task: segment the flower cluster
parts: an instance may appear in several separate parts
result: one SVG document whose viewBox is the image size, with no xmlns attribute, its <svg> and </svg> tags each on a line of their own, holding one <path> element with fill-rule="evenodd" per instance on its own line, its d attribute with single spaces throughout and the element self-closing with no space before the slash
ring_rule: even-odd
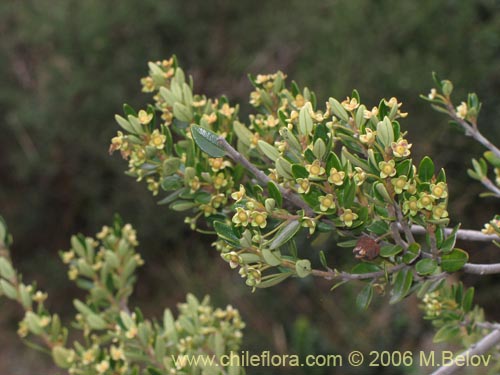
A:
<svg viewBox="0 0 500 375">
<path fill-rule="evenodd" d="M 21 304 L 26 313 L 19 324 L 18 334 L 21 338 L 37 339 L 51 351 L 54 363 L 71 374 L 116 374 L 130 375 L 141 373 L 149 368 L 149 373 L 196 374 L 201 370 L 197 365 L 189 366 L 181 361 L 174 361 L 174 357 L 216 353 L 220 355 L 238 350 L 242 339 L 242 330 L 245 326 L 238 311 L 231 306 L 222 309 L 212 307 L 207 296 L 201 301 L 188 294 L 186 303 L 178 304 L 179 314 L 176 320 L 169 309 L 165 310 L 162 323 L 145 319 L 139 309 L 129 312 L 128 297 L 132 294 L 136 268 L 144 263 L 135 250 L 138 244 L 136 233 L 130 224 L 123 225 L 118 218 L 112 226 L 104 226 L 95 238 L 79 236 L 71 237 L 71 250 L 61 252 L 61 258 L 70 268 L 69 277 L 89 293 L 85 300 L 73 300 L 77 313 L 71 326 L 82 332 L 83 340 L 68 344 L 69 328 L 63 325 L 57 314 L 51 314 L 44 305 L 48 295 L 32 286 L 24 284 L 8 257 L 6 228 L 0 217 L 0 294 Z M 233 368 L 235 374 L 242 373 L 239 368 Z"/>
</svg>

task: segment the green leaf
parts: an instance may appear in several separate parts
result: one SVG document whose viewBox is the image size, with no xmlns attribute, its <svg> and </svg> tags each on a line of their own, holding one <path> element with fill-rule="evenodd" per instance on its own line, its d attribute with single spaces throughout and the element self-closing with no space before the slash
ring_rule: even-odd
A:
<svg viewBox="0 0 500 375">
<path fill-rule="evenodd" d="M 309 260 L 307 259 L 300 259 L 302 260 L 298 260 L 295 264 L 295 269 L 298 277 L 303 278 L 308 277 L 311 273 L 311 264 Z"/>
<path fill-rule="evenodd" d="M 347 122 L 349 121 L 349 116 L 347 112 L 337 100 L 333 98 L 329 98 L 329 103 L 333 113 L 339 118 L 344 121 Z"/>
<path fill-rule="evenodd" d="M 126 131 L 134 134 L 136 133 L 133 127 L 132 126 L 126 119 L 119 115 L 115 115 L 115 119 L 118 124 Z"/>
<path fill-rule="evenodd" d="M 390 304 L 396 303 L 402 300 L 408 293 L 411 287 L 413 280 L 413 272 L 410 268 L 406 268 L 399 271 L 396 275 L 394 281 L 394 285 L 391 294 Z"/>
<path fill-rule="evenodd" d="M 394 140 L 394 132 L 392 124 L 389 118 L 386 116 L 384 119 L 377 124 L 377 130 L 376 128 L 377 133 L 376 137 L 384 147 L 389 147 Z"/>
<path fill-rule="evenodd" d="M 279 208 L 280 207 L 281 207 L 283 203 L 283 200 L 282 195 L 279 189 L 276 184 L 272 181 L 269 181 L 267 186 L 268 188 L 268 190 L 269 196 L 275 200 Z"/>
<path fill-rule="evenodd" d="M 293 164 L 292 167 L 292 173 L 295 179 L 302 178 L 308 178 L 309 174 L 305 167 L 301 165 L 297 164 Z"/>
<path fill-rule="evenodd" d="M 460 226 L 460 224 L 455 227 L 451 233 L 443 242 L 440 249 L 442 252 L 447 253 L 451 251 L 454 247 L 455 246 L 457 233 Z"/>
<path fill-rule="evenodd" d="M 380 250 L 380 256 L 386 258 L 392 257 L 402 252 L 403 248 L 399 245 L 384 245 L 386 246 L 382 246 Z"/>
<path fill-rule="evenodd" d="M 273 146 L 262 140 L 258 140 L 258 147 L 259 149 L 263 154 L 274 162 L 280 157 L 280 154 L 278 150 Z"/>
<path fill-rule="evenodd" d="M 436 261 L 434 259 L 426 258 L 418 261 L 415 266 L 415 269 L 419 275 L 429 275 L 435 272 L 438 266 Z"/>
<path fill-rule="evenodd" d="M 299 220 L 290 221 L 280 229 L 272 241 L 270 245 L 271 250 L 275 249 L 281 246 L 287 242 L 292 239 L 299 230 L 301 226 Z"/>
<path fill-rule="evenodd" d="M 271 266 L 279 266 L 281 263 L 281 255 L 278 250 L 272 251 L 269 249 L 262 249 L 262 255 L 266 263 Z"/>
<path fill-rule="evenodd" d="M 191 129 L 194 140 L 200 149 L 209 155 L 213 157 L 221 157 L 225 155 L 224 149 L 220 147 L 218 142 L 219 136 L 215 133 L 207 129 L 201 127 L 197 125 L 192 125 Z"/>
<path fill-rule="evenodd" d="M 233 124 L 233 128 L 236 135 L 241 142 L 245 145 L 249 147 L 253 138 L 253 133 L 243 124 L 237 121 L 236 120 Z"/>
<path fill-rule="evenodd" d="M 434 343 L 437 343 L 449 341 L 454 338 L 459 334 L 460 330 L 460 326 L 454 322 L 450 322 L 441 327 L 437 332 L 434 337 L 433 340 Z"/>
<path fill-rule="evenodd" d="M 157 202 L 158 205 L 164 205 L 172 202 L 178 198 L 185 190 L 186 189 L 179 189 L 166 197 Z"/>
<path fill-rule="evenodd" d="M 288 272 L 284 273 L 275 274 L 271 275 L 265 277 L 267 278 L 255 286 L 258 288 L 266 288 L 277 285 L 289 277 L 294 273 L 291 272 Z"/>
<path fill-rule="evenodd" d="M 293 179 L 292 170 L 292 166 L 290 162 L 281 157 L 279 157 L 276 161 L 276 169 L 278 174 L 283 177 L 287 179 Z"/>
<path fill-rule="evenodd" d="M 418 171 L 419 178 L 423 181 L 427 182 L 430 181 L 433 176 L 435 171 L 435 167 L 433 162 L 431 158 L 425 156 L 421 161 L 419 166 Z"/>
<path fill-rule="evenodd" d="M 214 228 L 217 233 L 218 237 L 229 243 L 229 244 L 239 248 L 240 246 L 240 240 L 236 235 L 232 227 L 224 223 L 219 221 L 215 221 L 213 224 Z"/>
<path fill-rule="evenodd" d="M 319 256 L 320 262 L 325 269 L 329 269 L 328 268 L 327 262 L 325 254 L 323 250 L 322 249 L 319 253 Z"/>
<path fill-rule="evenodd" d="M 307 102 L 301 109 L 299 113 L 299 125 L 298 127 L 300 134 L 304 135 L 308 135 L 312 132 L 313 128 L 313 120 L 309 112 L 313 110 L 312 109 L 310 102 Z"/>
<path fill-rule="evenodd" d="M 164 178 L 161 182 L 161 186 L 164 191 L 168 191 L 178 189 L 183 186 L 182 185 L 182 179 L 180 176 L 176 175 L 171 175 L 173 176 L 168 176 Z"/>
<path fill-rule="evenodd" d="M 313 152 L 317 159 L 321 160 L 324 156 L 326 153 L 326 145 L 324 141 L 320 138 L 319 138 L 314 142 L 313 151 Z"/>
<path fill-rule="evenodd" d="M 373 294 L 373 288 L 371 284 L 367 284 L 361 291 L 358 295 L 356 299 L 356 304 L 360 310 L 366 310 L 368 307 L 371 301 Z"/>
<path fill-rule="evenodd" d="M 500 168 L 500 158 L 499 158 L 491 151 L 486 151 L 484 154 L 485 159 L 494 167 L 496 168 Z"/>
<path fill-rule="evenodd" d="M 169 207 L 171 209 L 179 212 L 188 210 L 197 206 L 195 203 L 188 201 L 179 201 L 171 204 Z"/>
<path fill-rule="evenodd" d="M 363 262 L 357 264 L 352 268 L 351 273 L 354 274 L 364 274 L 373 272 L 377 272 L 381 270 L 381 268 L 375 264 L 371 263 Z"/>
<path fill-rule="evenodd" d="M 420 244 L 416 243 L 413 243 L 408 246 L 408 248 L 406 252 L 403 256 L 403 262 L 407 264 L 410 264 L 414 262 L 420 255 L 420 248 L 421 248 Z"/>
<path fill-rule="evenodd" d="M 469 287 L 463 297 L 462 303 L 462 307 L 464 311 L 466 313 L 470 311 L 472 307 L 474 295 L 474 289 L 473 287 Z"/>
<path fill-rule="evenodd" d="M 468 253 L 461 249 L 455 248 L 450 253 L 444 254 L 441 258 L 441 266 L 444 272 L 455 272 L 461 269 L 467 262 L 469 258 Z"/>
</svg>

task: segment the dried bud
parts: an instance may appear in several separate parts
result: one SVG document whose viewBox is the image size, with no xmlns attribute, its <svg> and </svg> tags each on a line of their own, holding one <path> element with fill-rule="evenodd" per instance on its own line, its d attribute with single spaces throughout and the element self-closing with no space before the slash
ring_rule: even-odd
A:
<svg viewBox="0 0 500 375">
<path fill-rule="evenodd" d="M 356 245 L 353 250 L 353 254 L 355 254 L 355 258 L 360 259 L 374 260 L 379 254 L 380 250 L 380 246 L 373 238 L 366 236 L 362 236 L 358 241 Z"/>
</svg>

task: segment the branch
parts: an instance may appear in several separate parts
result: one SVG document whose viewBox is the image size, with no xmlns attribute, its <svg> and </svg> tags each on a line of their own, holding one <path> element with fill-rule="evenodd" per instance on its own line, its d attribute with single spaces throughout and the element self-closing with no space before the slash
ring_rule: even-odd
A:
<svg viewBox="0 0 500 375">
<path fill-rule="evenodd" d="M 500 263 L 490 264 L 480 264 L 466 263 L 462 269 L 463 271 L 467 273 L 481 275 L 496 274 L 500 273 Z"/>
<path fill-rule="evenodd" d="M 463 119 L 457 116 L 455 109 L 451 103 L 452 102 L 447 102 L 446 106 L 451 117 L 460 125 L 465 129 L 466 135 L 471 137 L 481 144 L 494 153 L 496 157 L 500 158 L 500 149 L 499 149 L 480 133 L 476 126 L 471 125 L 470 123 Z"/>
<path fill-rule="evenodd" d="M 490 179 L 485 176 L 485 177 L 481 179 L 481 183 L 497 197 L 497 198 L 500 197 L 500 189 L 496 186 L 494 185 Z"/>
<path fill-rule="evenodd" d="M 403 263 L 401 263 L 389 269 L 367 273 L 357 274 L 353 274 L 346 272 L 339 272 L 335 270 L 331 270 L 325 271 L 313 269 L 311 272 L 311 275 L 324 278 L 328 280 L 344 280 L 342 281 L 359 280 L 374 279 L 390 274 L 394 273 L 406 267 L 411 267 Z M 282 265 L 286 265 L 282 263 Z"/>
<path fill-rule="evenodd" d="M 456 364 L 457 357 L 463 358 L 464 357 L 470 357 L 474 355 L 480 355 L 485 353 L 496 345 L 500 342 L 500 330 L 496 329 L 471 346 L 468 350 L 464 351 L 455 357 L 453 361 L 443 365 L 442 367 L 432 373 L 431 375 L 449 375 L 454 373 L 462 368 L 462 367 Z"/>
<path fill-rule="evenodd" d="M 248 170 L 255 175 L 256 178 L 262 183 L 266 185 L 272 181 L 268 176 L 256 167 L 247 159 L 235 149 L 222 137 L 218 137 L 218 143 L 220 147 L 224 149 L 232 160 L 238 163 L 240 163 Z M 304 210 L 307 216 L 312 217 L 315 215 L 313 210 L 309 206 L 307 203 L 302 200 L 299 196 L 295 194 L 290 190 L 288 190 L 277 184 L 277 186 L 285 199 L 296 206 Z"/>
<path fill-rule="evenodd" d="M 496 235 L 487 235 L 481 232 L 482 231 L 463 229 L 459 229 L 457 232 L 457 239 L 468 241 L 479 241 L 490 242 L 494 240 L 498 240 L 500 236 Z M 419 225 L 411 225 L 411 231 L 415 234 L 426 234 L 427 230 L 423 227 Z M 450 235 L 453 229 L 449 228 L 445 228 L 444 231 L 445 235 Z M 400 231 L 402 228 L 400 225 Z"/>
</svg>

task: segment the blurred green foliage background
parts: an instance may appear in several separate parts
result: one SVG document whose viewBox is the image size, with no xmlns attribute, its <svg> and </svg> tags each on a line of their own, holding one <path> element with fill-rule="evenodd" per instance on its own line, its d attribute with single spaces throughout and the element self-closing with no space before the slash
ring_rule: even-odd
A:
<svg viewBox="0 0 500 375">
<path fill-rule="evenodd" d="M 6 218 L 15 237 L 14 258 L 28 280 L 35 278 L 52 296 L 52 307 L 66 314 L 73 313 L 69 301 L 78 291 L 67 284 L 65 271 L 57 258 L 57 250 L 68 247 L 69 236 L 75 232 L 94 233 L 118 211 L 138 229 L 145 263 L 134 301 L 153 315 L 183 299 L 187 290 L 199 295 L 210 293 L 217 304 L 231 303 L 240 309 L 249 326 L 244 347 L 255 352 L 270 350 L 275 353 L 345 353 L 350 350 L 412 350 L 429 348 L 430 330 L 421 319 L 416 299 L 390 308 L 380 296 L 368 312 L 356 312 L 353 301 L 359 286 L 354 285 L 329 293 L 329 283 L 315 280 L 291 280 L 270 290 L 251 292 L 208 245 L 207 239 L 188 231 L 178 214 L 158 206 L 146 187 L 123 175 L 124 161 L 107 153 L 110 137 L 118 130 L 112 116 L 120 111 L 124 101 L 139 109 L 149 97 L 140 93 L 139 78 L 147 73 L 146 61 L 166 58 L 175 53 L 186 71 L 195 78 L 195 92 L 216 96 L 225 94 L 234 102 L 242 102 L 242 114 L 248 113 L 249 84 L 245 74 L 282 70 L 301 85 L 308 85 L 324 102 L 330 96 L 344 98 L 356 87 L 367 104 L 378 104 L 379 98 L 397 96 L 411 115 L 401 123 L 408 132 L 415 158 L 428 154 L 449 173 L 452 223 L 462 221 L 465 227 L 480 228 L 499 208 L 477 197 L 482 188 L 466 179 L 465 165 L 483 149 L 451 129 L 443 116 L 432 111 L 417 95 L 430 91 L 432 70 L 455 82 L 457 100 L 473 89 L 484 103 L 479 126 L 492 141 L 500 141 L 497 120 L 500 114 L 500 4 L 493 0 L 436 1 L 344 0 L 307 1 L 153 0 L 11 0 L 0 2 L 0 213 Z M 0 305 L 0 373 L 26 375 L 50 368 L 46 359 L 19 344 L 14 331 L 20 311 L 2 301 Z M 327 242 L 320 247 L 329 251 L 332 259 L 351 256 Z M 419 373 L 419 369 L 387 369 L 374 369 L 373 374 Z M 493 258 L 488 250 L 471 248 L 471 257 L 477 261 Z M 308 374 L 342 373 L 341 369 L 308 369 Z M 487 288 L 493 280 L 468 279 L 468 283 Z M 249 369 L 250 374 L 279 373 L 279 369 Z M 494 301 L 500 292 L 490 291 L 488 301 Z M 282 373 L 303 373 L 282 368 Z"/>
</svg>

